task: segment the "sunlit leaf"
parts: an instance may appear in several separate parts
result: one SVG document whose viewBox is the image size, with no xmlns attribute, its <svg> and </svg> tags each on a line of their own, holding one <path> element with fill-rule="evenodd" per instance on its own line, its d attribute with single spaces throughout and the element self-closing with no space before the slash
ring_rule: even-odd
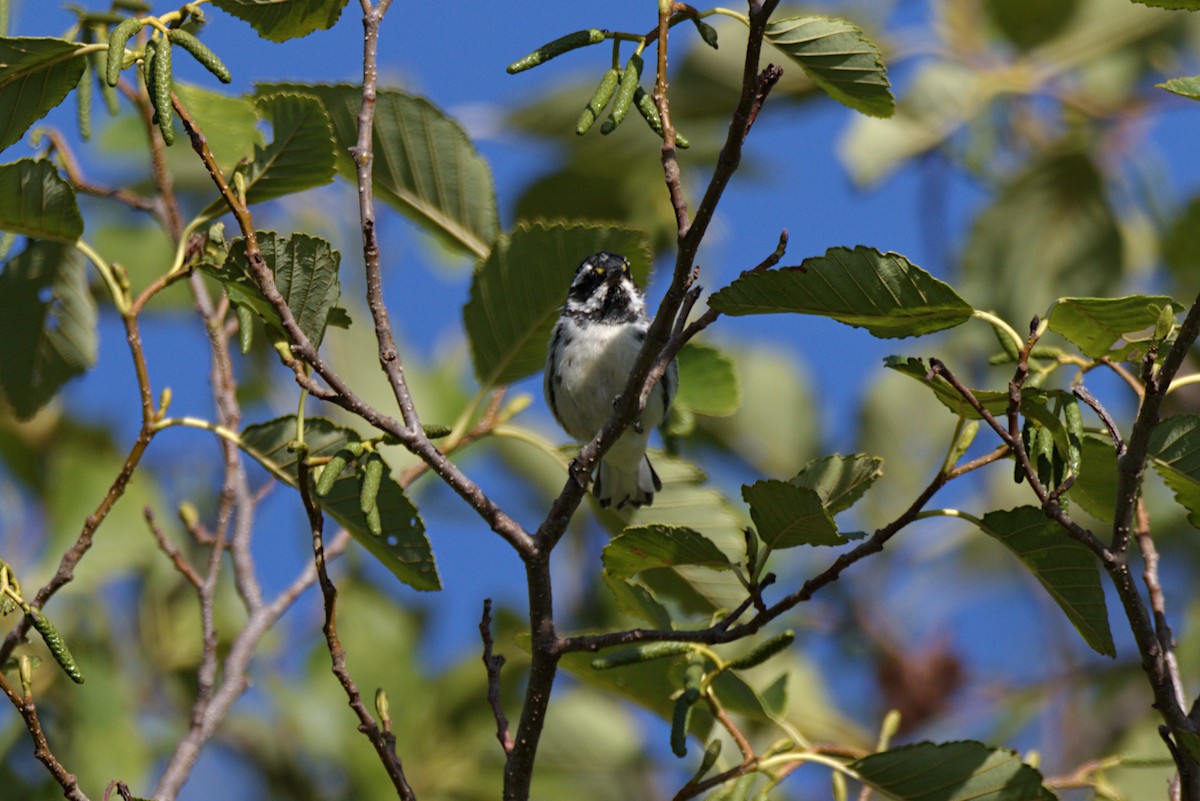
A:
<svg viewBox="0 0 1200 801">
<path fill-rule="evenodd" d="M 59 104 L 79 82 L 85 68 L 85 58 L 75 56 L 83 44 L 62 39 L 25 37 L 14 38 L 4 37 L 0 39 L 0 141 L 0 151 L 19 140 L 30 126 Z"/>
<path fill-rule="evenodd" d="M 422 519 L 399 485 L 386 472 L 377 499 L 383 529 L 381 537 L 372 536 L 367 526 L 366 517 L 359 508 L 360 480 L 354 471 L 346 471 L 321 502 L 322 509 L 350 532 L 352 536 L 404 583 L 418 590 L 436 590 L 442 588 Z M 290 415 L 245 428 L 241 437 L 249 454 L 262 463 L 287 476 L 288 483 L 297 486 L 297 454 L 288 447 L 296 435 L 296 417 Z M 311 457 L 331 456 L 347 444 L 361 439 L 357 433 L 323 418 L 306 418 L 305 423 L 305 441 Z"/>
<path fill-rule="evenodd" d="M 238 170 L 245 180 L 247 203 L 253 204 L 327 184 L 333 180 L 335 160 L 334 143 L 329 118 L 320 102 L 311 97 L 297 94 L 281 93 L 259 98 L 259 106 L 272 125 L 273 141 L 264 147 L 256 147 L 253 161 Z M 217 216 L 226 211 L 224 200 L 217 199 L 205 211 L 206 215 Z"/>
<path fill-rule="evenodd" d="M 630 261 L 635 280 L 643 284 L 649 271 L 650 257 L 643 233 L 631 229 L 563 222 L 520 224 L 511 235 L 501 235 L 489 256 L 477 267 L 463 315 L 477 378 L 484 387 L 507 384 L 541 370 L 545 363 L 550 334 L 578 264 L 585 258 L 602 249 L 621 253 Z"/>
<path fill-rule="evenodd" d="M 265 39 L 276 42 L 307 36 L 312 32 L 331 28 L 338 19 L 348 0 L 212 0 L 215 6 L 248 23 Z"/>
<path fill-rule="evenodd" d="M 252 101 L 176 81 L 173 90 L 203 131 L 209 147 L 220 166 L 227 171 L 242 159 L 250 157 L 256 149 L 263 147 L 263 137 L 257 126 L 260 118 L 258 109 Z"/>
<path fill-rule="evenodd" d="M 623 579 L 651 569 L 684 565 L 696 565 L 715 570 L 726 570 L 731 566 L 725 554 L 701 534 L 689 528 L 654 525 L 629 528 L 612 540 L 604 549 L 602 559 L 605 571 L 613 578 Z"/>
<path fill-rule="evenodd" d="M 1162 420 L 1152 434 L 1149 449 L 1155 469 L 1175 494 L 1175 500 L 1188 511 L 1188 520 L 1194 526 L 1200 527 L 1200 415 L 1179 415 Z"/>
<path fill-rule="evenodd" d="M 392 89 L 382 89 L 377 92 L 374 123 L 372 179 L 376 197 L 402 212 L 452 247 L 477 259 L 487 256 L 499 231 L 495 195 L 491 170 L 461 126 L 426 99 Z M 358 118 L 362 101 L 362 88 L 350 85 L 260 84 L 258 94 L 280 91 L 297 92 L 318 98 L 330 116 L 336 141 L 337 171 L 345 180 L 357 182 L 357 168 L 349 150 L 356 145 Z"/>
<path fill-rule="evenodd" d="M 846 456 L 836 454 L 809 462 L 790 482 L 794 486 L 807 488 L 816 491 L 829 515 L 835 515 L 851 507 L 883 473 L 881 458 L 857 454 Z"/>
<path fill-rule="evenodd" d="M 84 224 L 77 205 L 74 189 L 60 177 L 53 163 L 45 159 L 23 159 L 10 164 L 0 165 L 0 230 L 42 239 L 49 239 L 73 243 L 83 234 Z"/>
<path fill-rule="evenodd" d="M 1024 763 L 1016 752 L 1004 749 L 993 749 L 979 742 L 962 741 L 939 744 L 924 742 L 874 754 L 850 763 L 850 767 L 871 787 L 898 801 L 996 801 L 1054 801 L 1055 796 L 1042 785 L 1042 776 L 1037 770 Z"/>
<path fill-rule="evenodd" d="M 708 299 L 710 306 L 724 314 L 739 315 L 789 312 L 826 316 L 850 325 L 865 328 L 877 337 L 886 338 L 922 335 L 959 325 L 971 317 L 973 309 L 949 286 L 895 253 L 884 254 L 872 248 L 857 246 L 853 250 L 840 247 L 830 248 L 823 257 L 808 258 L 800 265 L 744 275 Z"/>
<path fill-rule="evenodd" d="M 326 241 L 300 233 L 283 236 L 270 231 L 255 232 L 259 248 L 266 263 L 273 273 L 276 287 L 283 296 L 297 323 L 314 345 L 320 344 L 340 296 L 338 273 L 340 255 Z M 212 265 L 202 265 L 207 272 L 223 284 L 234 303 L 250 308 L 271 327 L 279 338 L 285 339 L 281 316 L 261 292 L 247 262 L 245 241 L 239 237 L 232 245 L 224 264 L 219 269 Z"/>
<path fill-rule="evenodd" d="M 625 613 L 642 620 L 656 629 L 668 629 L 673 626 L 668 611 L 655 597 L 649 588 L 635 581 L 615 578 L 607 574 L 602 574 L 602 581 L 613 595 L 618 607 Z"/>
<path fill-rule="evenodd" d="M 889 80 L 878 49 L 857 26 L 842 20 L 818 16 L 808 16 L 773 20 L 767 25 L 765 33 L 766 40 L 789 56 L 830 96 L 854 110 L 875 117 L 888 117 L 895 111 L 895 102 L 891 94 Z"/>
<path fill-rule="evenodd" d="M 1200 100 L 1200 76 L 1173 78 L 1162 83 L 1156 84 L 1156 86 L 1178 95 L 1186 97 L 1195 100 Z"/>
<path fill-rule="evenodd" d="M 1172 302 L 1167 296 L 1136 295 L 1122 298 L 1061 298 L 1056 301 L 1047 319 L 1049 329 L 1060 334 L 1079 347 L 1082 352 L 1090 358 L 1097 359 L 1107 354 L 1122 336 L 1154 327 L 1164 307 Z"/>
<path fill-rule="evenodd" d="M 821 497 L 816 490 L 782 481 L 764 480 L 742 487 L 742 496 L 748 505 L 759 536 L 765 543 L 777 549 L 806 545 L 843 545 L 847 540 L 839 534 L 832 517 L 823 505 Z"/>
<path fill-rule="evenodd" d="M 8 262 L 0 273 L 0 362 L 0 386 L 19 418 L 28 419 L 52 398 L 63 384 L 84 372 L 95 363 L 97 355 L 96 326 L 97 308 L 88 286 L 83 259 L 72 246 L 44 240 L 29 240 L 24 250 Z"/>
<path fill-rule="evenodd" d="M 1070 538 L 1065 530 L 1035 507 L 1024 506 L 1009 510 L 988 512 L 982 519 L 982 530 L 1002 543 L 1017 555 L 1059 605 L 1089 646 L 1102 655 L 1115 657 L 1115 650 L 1109 625 L 1106 605 L 1096 557 L 1085 546 Z"/>
<path fill-rule="evenodd" d="M 674 401 L 674 406 L 685 408 L 696 414 L 721 417 L 731 415 L 741 403 L 741 390 L 738 372 L 735 362 L 716 348 L 693 341 L 684 347 L 678 355 L 679 375 L 679 389 Z"/>
</svg>

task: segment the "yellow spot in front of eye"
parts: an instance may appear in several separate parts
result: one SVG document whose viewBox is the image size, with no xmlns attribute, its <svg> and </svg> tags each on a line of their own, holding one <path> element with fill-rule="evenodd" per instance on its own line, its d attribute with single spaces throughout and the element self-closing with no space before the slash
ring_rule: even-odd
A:
<svg viewBox="0 0 1200 801">
<path fill-rule="evenodd" d="M 605 273 L 605 269 L 601 267 L 595 267 L 594 269 L 597 274 L 603 276 Z"/>
</svg>

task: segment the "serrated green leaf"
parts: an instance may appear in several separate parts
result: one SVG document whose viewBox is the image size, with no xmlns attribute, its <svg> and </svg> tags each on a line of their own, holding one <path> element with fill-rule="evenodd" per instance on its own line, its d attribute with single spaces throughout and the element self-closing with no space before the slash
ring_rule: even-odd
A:
<svg viewBox="0 0 1200 801">
<path fill-rule="evenodd" d="M 80 43 L 54 38 L 20 37 L 16 38 L 2 37 L 0 41 L 0 141 L 0 151 L 17 142 L 32 125 L 60 103 L 79 82 L 85 68 L 85 58 L 75 54 L 84 46 Z"/>
<path fill-rule="evenodd" d="M 244 158 L 249 158 L 257 149 L 263 148 L 263 137 L 257 126 L 260 118 L 258 110 L 254 103 L 244 98 L 232 96 L 175 81 L 173 90 L 203 131 L 209 147 L 218 163 L 226 172 Z"/>
<path fill-rule="evenodd" d="M 468 302 L 463 309 L 464 323 L 471 346 L 475 374 L 483 387 L 501 386 L 542 370 L 545 363 L 550 333 L 578 264 L 585 258 L 602 249 L 622 253 L 630 262 L 635 280 L 643 284 L 649 271 L 650 258 L 645 236 L 640 231 L 618 227 L 559 222 L 519 224 L 511 235 L 501 235 L 491 253 L 475 270 Z"/>
<path fill-rule="evenodd" d="M 890 90 L 890 84 L 878 48 L 865 36 L 860 28 L 843 20 L 819 16 L 808 16 L 773 20 L 766 26 L 765 39 L 793 59 L 815 83 L 834 99 L 855 110 L 872 117 L 889 117 L 895 112 L 895 102 Z"/>
<path fill-rule="evenodd" d="M 19 418 L 28 419 L 50 400 L 64 383 L 87 370 L 95 363 L 97 355 L 96 328 L 97 314 L 95 302 L 89 290 L 82 258 L 72 246 L 44 240 L 29 240 L 25 248 L 5 265 L 0 273 L 0 362 L 0 386 Z"/>
<path fill-rule="evenodd" d="M 499 232 L 495 195 L 491 170 L 460 125 L 427 100 L 393 89 L 382 89 L 377 93 L 374 122 L 372 179 L 376 197 L 399 210 L 457 250 L 478 258 L 487 257 Z M 362 100 L 362 87 L 347 85 L 278 84 L 257 86 L 259 94 L 281 91 L 296 92 L 318 98 L 331 118 L 337 146 L 337 171 L 346 181 L 357 182 L 356 165 L 349 151 L 357 142 L 357 122 Z"/>
<path fill-rule="evenodd" d="M 1107 354 L 1124 335 L 1154 327 L 1163 309 L 1173 301 L 1167 296 L 1134 295 L 1120 298 L 1060 298 L 1054 304 L 1047 319 L 1048 328 L 1058 333 L 1079 347 L 1086 356 L 1097 359 Z"/>
<path fill-rule="evenodd" d="M 74 189 L 60 177 L 53 163 L 44 159 L 22 159 L 16 162 L 0 166 L 0 230 L 37 238 L 73 243 L 83 234 L 84 224 L 77 205 Z"/>
<path fill-rule="evenodd" d="M 297 323 L 314 345 L 319 347 L 331 318 L 339 318 L 342 313 L 335 311 L 340 292 L 338 273 L 341 255 L 324 240 L 297 232 L 285 237 L 270 231 L 258 231 L 255 235 L 264 260 L 273 273 L 276 287 L 283 296 Z M 233 303 L 249 308 L 268 324 L 280 340 L 286 339 L 280 316 L 262 294 L 247 262 L 245 240 L 239 237 L 230 247 L 225 263 L 218 270 L 214 265 L 202 264 L 202 268 L 224 285 Z"/>
<path fill-rule="evenodd" d="M 376 537 L 369 532 L 365 515 L 359 510 L 359 477 L 352 471 L 347 471 L 320 502 L 323 510 L 349 531 L 353 537 L 402 581 L 417 590 L 439 590 L 441 586 L 435 562 L 421 517 L 400 486 L 386 473 L 376 500 L 383 527 L 382 536 Z M 296 435 L 296 419 L 293 414 L 245 428 L 241 438 L 249 455 L 287 475 L 293 488 L 297 481 L 297 455 L 288 449 L 288 444 Z M 306 418 L 305 423 L 305 440 L 311 456 L 332 456 L 348 442 L 358 442 L 362 438 L 354 431 L 322 418 Z"/>
<path fill-rule="evenodd" d="M 1082 457 L 1080 475 L 1069 491 L 1067 497 L 1090 515 L 1111 526 L 1115 512 L 1115 502 L 1117 491 L 1117 470 L 1116 451 L 1110 437 L 1086 433 L 1082 439 Z"/>
<path fill-rule="evenodd" d="M 1175 494 L 1175 500 L 1188 511 L 1188 520 L 1194 526 L 1200 527 L 1200 429 L 1200 415 L 1179 415 L 1162 420 L 1152 434 L 1148 452 L 1152 456 L 1155 469 Z"/>
<path fill-rule="evenodd" d="M 679 369 L 679 389 L 672 406 L 686 409 L 694 413 L 714 417 L 723 417 L 733 414 L 741 404 L 741 390 L 738 372 L 734 361 L 716 348 L 693 341 L 687 344 L 680 352 L 677 358 Z"/>
<path fill-rule="evenodd" d="M 1175 94 L 1196 100 L 1200 100 L 1200 76 L 1173 78 L 1154 86 L 1164 89 Z"/>
<path fill-rule="evenodd" d="M 993 749 L 979 742 L 960 741 L 939 744 L 924 742 L 874 754 L 853 762 L 849 765 L 868 785 L 898 801 L 1054 801 L 1055 796 L 1043 786 L 1041 773 L 1024 763 L 1016 752 L 1005 749 Z"/>
<path fill-rule="evenodd" d="M 275 42 L 279 42 L 306 36 L 315 31 L 330 29 L 337 21 L 348 0 L 212 0 L 215 6 L 250 24 L 262 38 Z"/>
<path fill-rule="evenodd" d="M 1115 657 L 1115 650 L 1109 625 L 1105 599 L 1096 558 L 1086 547 L 1070 538 L 1064 530 L 1035 507 L 1023 506 L 1015 509 L 990 512 L 982 518 L 982 530 L 1002 543 L 1017 555 L 1059 605 L 1088 645 L 1102 655 Z"/>
<path fill-rule="evenodd" d="M 256 147 L 253 161 L 238 170 L 245 178 L 247 203 L 254 204 L 327 184 L 333 180 L 335 168 L 335 150 L 330 120 L 322 104 L 311 96 L 287 93 L 279 93 L 258 98 L 258 105 L 272 125 L 273 141 L 264 147 Z M 216 199 L 203 213 L 210 217 L 218 216 L 227 210 L 223 199 Z"/>
<path fill-rule="evenodd" d="M 615 579 L 624 579 L 646 570 L 684 565 L 697 565 L 713 570 L 728 570 L 731 566 L 725 554 L 703 535 L 689 528 L 660 525 L 630 527 L 611 540 L 603 549 L 602 560 L 606 574 Z"/>
<path fill-rule="evenodd" d="M 742 496 L 748 505 L 759 536 L 765 543 L 776 549 L 794 547 L 800 545 L 843 545 L 847 540 L 838 534 L 837 527 L 817 491 L 806 486 L 798 486 L 784 481 L 764 480 L 742 487 Z"/>
<path fill-rule="evenodd" d="M 795 486 L 808 488 L 816 491 L 829 515 L 835 515 L 851 507 L 883 473 L 883 459 L 860 454 L 845 456 L 836 454 L 810 461 L 789 483 Z"/>
<path fill-rule="evenodd" d="M 708 305 L 724 314 L 739 315 L 788 312 L 826 316 L 855 327 L 864 327 L 875 336 L 885 338 L 917 336 L 956 326 L 971 318 L 973 308 L 949 286 L 895 253 L 882 254 L 877 250 L 859 245 L 852 250 L 844 247 L 830 248 L 823 257 L 808 258 L 800 265 L 744 275 L 711 297 Z"/>
</svg>

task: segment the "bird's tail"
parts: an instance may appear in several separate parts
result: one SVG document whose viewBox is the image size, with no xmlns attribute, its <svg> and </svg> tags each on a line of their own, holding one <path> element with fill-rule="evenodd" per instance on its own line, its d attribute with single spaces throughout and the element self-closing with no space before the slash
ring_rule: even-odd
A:
<svg viewBox="0 0 1200 801">
<path fill-rule="evenodd" d="M 635 468 L 605 460 L 600 463 L 593 489 L 593 493 L 603 508 L 614 504 L 619 509 L 629 504 L 635 507 L 652 504 L 655 492 L 662 490 L 662 483 L 647 456 L 643 455 Z"/>
</svg>

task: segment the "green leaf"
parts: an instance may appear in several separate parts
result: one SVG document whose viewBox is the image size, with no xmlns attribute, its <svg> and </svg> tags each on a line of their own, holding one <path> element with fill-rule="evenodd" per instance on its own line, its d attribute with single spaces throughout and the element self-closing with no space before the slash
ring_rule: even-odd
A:
<svg viewBox="0 0 1200 801">
<path fill-rule="evenodd" d="M 625 613 L 645 622 L 654 628 L 662 630 L 673 628 L 670 616 L 665 607 L 659 602 L 650 589 L 638 582 L 616 578 L 603 573 L 601 577 L 604 584 L 613 595 L 618 607 Z"/>
<path fill-rule="evenodd" d="M 776 549 L 794 547 L 800 545 L 841 545 L 848 541 L 838 533 L 831 515 L 827 512 L 817 491 L 806 486 L 798 486 L 784 481 L 764 480 L 742 487 L 742 496 L 748 505 L 759 536 L 765 543 Z"/>
<path fill-rule="evenodd" d="M 398 484 L 386 472 L 377 499 L 383 529 L 382 536 L 376 537 L 369 532 L 365 515 L 359 510 L 359 479 L 354 471 L 347 471 L 321 501 L 322 509 L 350 532 L 352 536 L 404 583 L 418 590 L 438 590 L 442 587 L 421 516 Z M 247 453 L 261 463 L 286 475 L 290 485 L 297 486 L 297 455 L 287 447 L 296 435 L 296 419 L 293 414 L 245 428 L 241 437 Z M 305 440 L 311 456 L 332 456 L 347 443 L 360 441 L 361 437 L 354 431 L 322 418 L 305 418 Z"/>
<path fill-rule="evenodd" d="M 320 102 L 311 97 L 298 94 L 280 93 L 258 98 L 258 104 L 271 123 L 274 136 L 270 145 L 255 148 L 254 160 L 237 171 L 245 178 L 247 202 L 253 204 L 327 184 L 333 180 L 335 160 L 334 142 L 329 118 Z M 203 213 L 211 218 L 226 212 L 224 200 L 218 198 Z"/>
<path fill-rule="evenodd" d="M 741 390 L 738 372 L 734 361 L 714 347 L 693 342 L 688 343 L 680 352 L 677 358 L 679 369 L 679 389 L 672 406 L 689 410 L 694 413 L 714 417 L 724 417 L 733 414 L 741 404 Z"/>
<path fill-rule="evenodd" d="M 889 117 L 895 112 L 895 102 L 890 90 L 890 84 L 877 46 L 867 39 L 860 28 L 843 20 L 817 16 L 808 16 L 773 20 L 766 26 L 765 39 L 793 59 L 816 84 L 834 99 L 855 110 L 872 117 Z"/>
<path fill-rule="evenodd" d="M 77 205 L 74 189 L 60 177 L 53 163 L 48 160 L 23 159 L 10 164 L 0 165 L 0 230 L 42 239 L 49 239 L 73 243 L 83 234 L 84 224 Z"/>
<path fill-rule="evenodd" d="M 1024 506 L 1011 510 L 993 511 L 982 517 L 981 528 L 985 533 L 998 540 L 1015 553 L 1056 601 L 1090 647 L 1103 655 L 1115 657 L 1115 650 L 1109 625 L 1104 593 L 1101 586 L 1096 558 L 1085 546 L 1071 539 L 1064 530 L 1035 507 Z"/>
<path fill-rule="evenodd" d="M 1082 440 L 1082 457 L 1080 474 L 1067 496 L 1089 514 L 1106 524 L 1111 525 L 1115 514 L 1115 502 L 1117 491 L 1117 468 L 1116 451 L 1110 437 L 1086 433 Z"/>
<path fill-rule="evenodd" d="M 97 313 L 95 302 L 88 288 L 83 259 L 72 246 L 44 240 L 29 240 L 22 252 L 5 264 L 0 275 L 0 361 L 5 366 L 0 372 L 0 386 L 19 418 L 28 419 L 47 403 L 68 380 L 83 373 L 95 363 L 97 355 L 96 328 Z"/>
<path fill-rule="evenodd" d="M 898 801 L 1054 801 L 1055 796 L 1042 785 L 1042 776 L 1037 770 L 1024 763 L 1016 752 L 1004 749 L 993 749 L 979 742 L 961 741 L 938 744 L 924 742 L 870 755 L 849 765 L 868 785 Z"/>
<path fill-rule="evenodd" d="M 708 305 L 724 314 L 741 315 L 786 312 L 826 316 L 855 327 L 864 327 L 876 337 L 887 338 L 923 335 L 959 325 L 971 317 L 974 309 L 949 286 L 895 253 L 882 254 L 877 250 L 859 245 L 852 250 L 842 247 L 830 248 L 823 257 L 808 258 L 800 265 L 744 275 L 711 297 Z"/>
<path fill-rule="evenodd" d="M 334 311 L 341 292 L 338 274 L 340 255 L 324 240 L 297 232 L 285 237 L 270 231 L 258 231 L 256 235 L 262 256 L 274 275 L 275 285 L 284 298 L 297 323 L 314 345 L 319 346 L 331 318 L 340 314 Z M 232 302 L 251 309 L 269 325 L 280 339 L 286 339 L 280 315 L 262 294 L 247 262 L 245 241 L 239 237 L 231 246 L 224 265 L 219 269 L 205 263 L 202 268 L 224 285 Z"/>
<path fill-rule="evenodd" d="M 483 387 L 502 386 L 539 371 L 544 367 L 550 333 L 577 267 L 583 259 L 600 250 L 619 252 L 629 259 L 635 279 L 641 284 L 649 273 L 650 257 L 644 233 L 627 228 L 560 222 L 519 224 L 511 235 L 500 235 L 491 253 L 476 269 L 463 319 L 471 347 L 476 376 Z"/>
<path fill-rule="evenodd" d="M 1049 329 L 1058 333 L 1079 347 L 1086 356 L 1097 359 L 1107 354 L 1122 336 L 1154 327 L 1162 311 L 1171 301 L 1170 297 L 1135 295 L 1121 298 L 1061 298 L 1056 301 L 1047 319 Z"/>
<path fill-rule="evenodd" d="M 646 570 L 683 565 L 698 565 L 713 570 L 728 570 L 731 566 L 727 556 L 704 536 L 689 528 L 660 525 L 630 527 L 611 540 L 603 549 L 602 562 L 607 575 L 616 579 L 624 579 Z"/>
<path fill-rule="evenodd" d="M 317 30 L 330 29 L 338 19 L 347 0 L 212 0 L 215 6 L 250 24 L 262 38 L 275 42 L 282 42 L 290 39 L 303 37 Z"/>
<path fill-rule="evenodd" d="M 1181 96 L 1196 100 L 1200 100 L 1200 76 L 1173 78 L 1161 83 L 1155 84 L 1156 87 L 1161 88 Z"/>
<path fill-rule="evenodd" d="M 1049 4 L 1041 0 L 986 0 L 984 7 L 988 19 L 1004 36 L 1007 40 L 1023 51 L 1028 51 L 1052 39 L 1064 30 L 1074 20 L 1080 0 L 1059 0 Z"/>
<path fill-rule="evenodd" d="M 1200 415 L 1179 415 L 1162 420 L 1152 433 L 1149 448 L 1155 469 L 1175 494 L 1175 500 L 1188 511 L 1188 520 L 1194 526 L 1200 526 L 1200 430 Z"/>
<path fill-rule="evenodd" d="M 253 102 L 240 97 L 234 97 L 176 81 L 173 90 L 203 131 L 209 146 L 218 164 L 228 173 L 231 168 L 244 158 L 248 158 L 258 149 L 263 148 L 263 137 L 257 126 L 260 118 L 258 109 Z"/>
<path fill-rule="evenodd" d="M 1193 11 L 1200 10 L 1200 0 L 1132 0 L 1135 2 L 1154 7 L 1172 10 L 1184 10 Z"/>
<path fill-rule="evenodd" d="M 499 232 L 494 188 L 490 168 L 459 124 L 425 99 L 391 89 L 381 89 L 377 95 L 374 124 L 372 176 L 376 197 L 402 212 L 456 250 L 480 259 L 487 256 Z M 338 174 L 352 183 L 357 182 L 356 165 L 349 151 L 357 142 L 357 122 L 362 100 L 361 86 L 280 84 L 257 86 L 259 94 L 278 91 L 298 92 L 320 99 L 332 122 L 336 144 Z"/>
<path fill-rule="evenodd" d="M 848 456 L 836 454 L 810 461 L 789 483 L 797 487 L 804 487 L 816 492 L 829 515 L 835 515 L 851 507 L 883 473 L 883 459 L 859 454 Z"/>
<path fill-rule="evenodd" d="M 75 56 L 83 44 L 56 38 L 4 37 L 0 39 L 0 122 L 0 151 L 17 142 L 32 125 L 60 103 L 79 82 L 86 65 L 85 58 Z"/>
</svg>

